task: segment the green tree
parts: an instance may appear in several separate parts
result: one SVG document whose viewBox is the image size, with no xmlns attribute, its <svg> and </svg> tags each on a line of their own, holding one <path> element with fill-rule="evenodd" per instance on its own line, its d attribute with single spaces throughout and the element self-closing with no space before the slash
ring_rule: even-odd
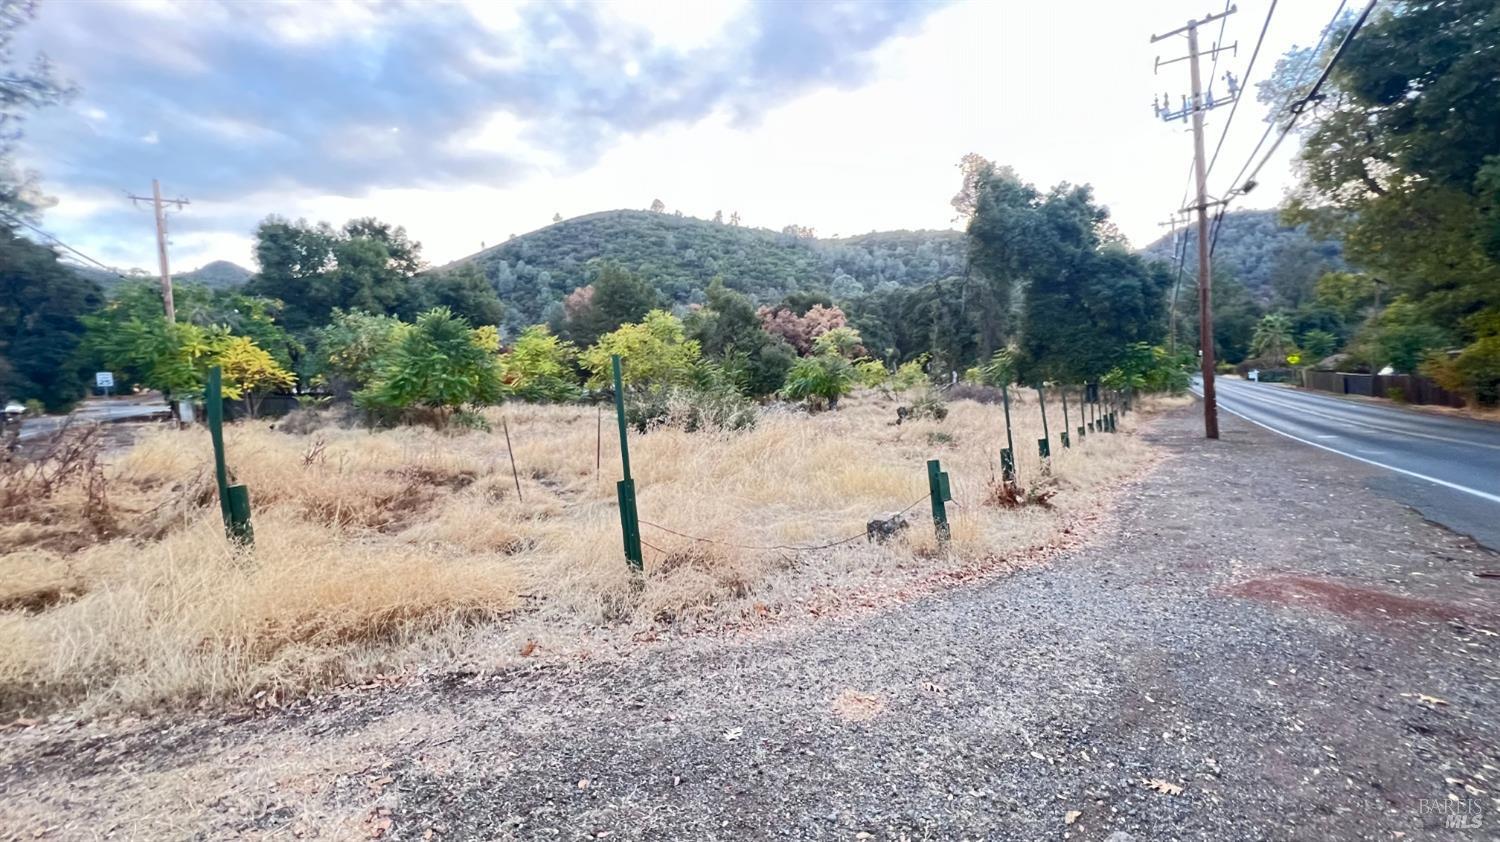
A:
<svg viewBox="0 0 1500 842">
<path fill-rule="evenodd" d="M 18 170 L 13 159 L 14 145 L 20 137 L 20 126 L 27 112 L 60 102 L 72 94 L 72 87 L 58 78 L 46 58 L 39 55 L 26 67 L 17 61 L 13 52 L 13 43 L 19 29 L 34 16 L 36 5 L 32 0 L 0 0 L 0 212 L 10 216 L 30 217 L 51 201 L 40 193 L 35 172 Z"/>
<path fill-rule="evenodd" d="M 404 313 L 413 314 L 427 311 L 435 307 L 447 307 L 455 314 L 476 325 L 500 325 L 506 312 L 499 296 L 479 268 L 471 263 L 464 263 L 455 268 L 415 278 L 409 285 L 406 302 L 402 308 Z"/>
<path fill-rule="evenodd" d="M 852 390 L 857 382 L 857 374 L 853 365 L 846 358 L 830 353 L 825 353 L 798 359 L 789 372 L 782 392 L 783 396 L 791 400 L 806 400 L 813 410 L 836 408 L 838 400 Z"/>
<path fill-rule="evenodd" d="M 816 337 L 813 342 L 813 352 L 817 354 L 832 353 L 850 360 L 854 360 L 864 357 L 867 353 L 857 329 L 845 325 L 828 330 Z"/>
<path fill-rule="evenodd" d="M 1079 251 L 1068 257 L 1072 267 L 1033 281 L 1022 310 L 1022 328 L 1019 342 L 1021 374 L 1025 382 L 1052 380 L 1077 382 L 1098 376 L 1118 365 L 1131 344 L 1145 343 L 1148 347 L 1161 341 L 1164 331 L 1165 296 L 1173 278 L 1162 264 L 1151 264 L 1115 245 L 1096 251 Z"/>
<path fill-rule="evenodd" d="M 196 397 L 202 393 L 207 372 L 233 338 L 223 327 L 206 328 L 185 322 L 167 323 L 162 319 L 114 321 L 100 316 L 84 317 L 88 328 L 85 346 L 89 353 L 126 383 L 157 390 L 169 401 L 183 397 Z"/>
<path fill-rule="evenodd" d="M 597 388 L 609 384 L 612 379 L 611 355 L 620 355 L 622 362 L 622 382 L 627 385 L 655 384 L 660 385 L 686 384 L 690 381 L 702 353 L 698 342 L 687 338 L 682 323 L 678 318 L 663 310 L 653 310 L 639 323 L 624 325 L 600 337 L 597 343 L 581 354 L 582 367 L 591 374 L 587 385 Z"/>
<path fill-rule="evenodd" d="M 419 409 L 440 429 L 446 427 L 453 414 L 462 408 L 497 403 L 503 394 L 498 361 L 493 350 L 493 331 L 474 330 L 464 319 L 455 316 L 445 308 L 438 307 L 420 315 L 408 330 L 402 331 L 389 351 L 381 356 L 372 383 L 354 396 L 360 405 L 371 410 L 404 413 Z"/>
<path fill-rule="evenodd" d="M 410 298 L 409 286 L 415 273 L 421 269 L 420 244 L 408 239 L 404 230 L 372 219 L 353 220 L 338 230 L 326 223 L 311 224 L 303 220 L 292 222 L 272 215 L 257 227 L 255 251 L 260 271 L 247 283 L 245 292 L 281 301 L 285 305 L 280 318 L 286 328 L 296 334 L 325 323 L 335 307 L 392 315 Z"/>
<path fill-rule="evenodd" d="M 1500 100 L 1477 93 L 1493 87 L 1496 75 L 1493 48 L 1500 36 L 1500 8 L 1490 0 L 1427 0 L 1384 5 L 1354 38 L 1315 101 L 1302 110 L 1301 182 L 1287 207 L 1291 220 L 1311 222 L 1315 230 L 1342 235 L 1348 260 L 1390 285 L 1412 308 L 1399 315 L 1407 341 L 1454 326 L 1461 342 L 1477 338 L 1476 324 L 1500 309 L 1500 256 L 1487 249 L 1487 222 L 1495 212 L 1486 171 L 1500 155 Z M 1276 107 L 1299 100 L 1304 91 L 1289 81 L 1299 56 L 1289 54 L 1260 95 Z M 1433 330 L 1415 332 L 1412 314 Z M 1336 32 L 1327 49 L 1343 39 Z"/>
<path fill-rule="evenodd" d="M 1339 347 L 1339 337 L 1327 330 L 1311 330 L 1302 334 L 1300 345 L 1306 356 L 1305 363 L 1312 363 L 1325 358 L 1337 351 Z"/>
<path fill-rule="evenodd" d="M 508 393 L 527 401 L 562 401 L 578 395 L 579 385 L 572 366 L 578 355 L 575 346 L 558 338 L 545 325 L 535 325 L 525 329 L 509 350 L 500 357 L 501 379 Z"/>
<path fill-rule="evenodd" d="M 1251 348 L 1255 355 L 1273 365 L 1283 365 L 1294 348 L 1293 326 L 1290 317 L 1284 312 L 1267 313 L 1257 324 L 1251 340 Z"/>
<path fill-rule="evenodd" d="M 87 362 L 80 360 L 77 353 L 85 333 L 83 317 L 103 301 L 98 286 L 60 264 L 54 252 L 20 236 L 11 228 L 0 222 L 0 401 L 36 399 L 52 412 L 65 409 L 84 394 L 88 373 Z"/>
<path fill-rule="evenodd" d="M 313 333 L 316 352 L 316 374 L 322 377 L 336 396 L 346 397 L 374 382 L 381 359 L 411 326 L 396 317 L 372 314 L 357 310 L 346 311 L 335 307 L 329 324 Z"/>
<path fill-rule="evenodd" d="M 685 335 L 698 342 L 704 356 L 720 361 L 733 378 L 751 395 L 769 395 L 780 389 L 796 355 L 794 350 L 784 340 L 770 335 L 761 327 L 761 321 L 748 297 L 737 291 L 728 289 L 720 278 L 716 278 L 706 290 L 706 305 L 690 313 L 684 321 Z"/>
<path fill-rule="evenodd" d="M 293 374 L 280 366 L 272 356 L 248 337 L 232 336 L 215 353 L 214 364 L 221 366 L 223 381 L 223 394 L 227 397 L 243 400 L 248 414 L 252 418 L 257 417 L 264 396 L 270 391 L 291 389 L 297 380 Z"/>
<path fill-rule="evenodd" d="M 592 345 L 600 337 L 624 325 L 638 322 L 661 303 L 658 294 L 642 277 L 627 271 L 615 263 L 605 263 L 599 267 L 589 294 L 583 297 L 578 307 L 566 322 L 567 338 L 581 346 Z"/>
<path fill-rule="evenodd" d="M 1433 351 L 1445 350 L 1453 340 L 1448 332 L 1429 323 L 1416 305 L 1404 297 L 1400 297 L 1385 308 L 1377 318 L 1362 332 L 1356 341 L 1375 370 L 1388 365 L 1399 373 L 1415 373 L 1424 359 Z"/>
</svg>

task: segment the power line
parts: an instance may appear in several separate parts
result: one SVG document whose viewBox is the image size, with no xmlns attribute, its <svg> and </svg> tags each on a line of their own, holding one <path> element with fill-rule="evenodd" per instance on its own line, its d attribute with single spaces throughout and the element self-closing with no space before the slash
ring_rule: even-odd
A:
<svg viewBox="0 0 1500 842">
<path fill-rule="evenodd" d="M 1240 192 L 1247 192 L 1244 185 L 1253 185 L 1256 177 L 1295 125 L 1302 113 L 1318 96 L 1320 90 L 1375 6 L 1379 0 L 1370 0 L 1349 30 L 1308 94 L 1290 105 L 1291 116 L 1275 141 L 1257 166 L 1241 184 Z"/>
<path fill-rule="evenodd" d="M 1241 78 L 1239 93 L 1235 94 L 1233 104 L 1224 124 L 1214 152 L 1208 165 L 1207 172 L 1211 173 L 1226 140 L 1229 130 L 1238 108 L 1241 99 L 1244 95 L 1245 88 L 1252 76 L 1253 70 L 1277 5 L 1277 0 L 1271 0 L 1270 6 L 1245 71 Z"/>
<path fill-rule="evenodd" d="M 1316 45 L 1308 54 L 1299 70 L 1295 86 L 1300 88 L 1308 70 L 1313 66 L 1313 64 L 1347 5 L 1347 0 L 1341 0 L 1329 22 L 1323 29 Z M 1269 121 L 1263 135 L 1230 185 L 1232 191 L 1239 185 L 1245 184 L 1243 177 L 1275 128 L 1283 113 L 1293 105 L 1286 102 Z M 1370 7 L 1374 6 L 1374 0 L 1371 1 Z"/>
<path fill-rule="evenodd" d="M 8 223 L 22 226 L 28 229 L 49 241 L 48 244 L 65 250 L 79 258 L 123 280 L 132 280 L 125 275 L 69 245 L 53 235 L 21 218 L 7 213 L 4 217 Z"/>
</svg>

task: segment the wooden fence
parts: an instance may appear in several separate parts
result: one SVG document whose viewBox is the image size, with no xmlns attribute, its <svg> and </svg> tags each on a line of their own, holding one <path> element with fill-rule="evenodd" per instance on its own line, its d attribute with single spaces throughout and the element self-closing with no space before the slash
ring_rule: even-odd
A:
<svg viewBox="0 0 1500 842">
<path fill-rule="evenodd" d="M 1444 389 L 1428 378 L 1415 375 L 1385 375 L 1316 371 L 1308 370 L 1303 372 L 1303 386 L 1308 389 L 1334 393 L 1396 399 L 1409 404 L 1434 405 L 1453 407 L 1465 407 L 1465 401 L 1462 396 Z"/>
</svg>

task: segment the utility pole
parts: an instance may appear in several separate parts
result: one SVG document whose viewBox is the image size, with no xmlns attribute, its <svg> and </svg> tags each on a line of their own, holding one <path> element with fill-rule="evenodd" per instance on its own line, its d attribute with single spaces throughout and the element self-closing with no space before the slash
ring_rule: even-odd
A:
<svg viewBox="0 0 1500 842">
<path fill-rule="evenodd" d="M 1172 240 L 1172 253 L 1178 264 L 1177 276 L 1173 284 L 1169 307 L 1169 352 L 1175 356 L 1176 350 L 1177 316 L 1177 302 L 1181 277 L 1181 265 L 1186 256 L 1180 254 L 1179 249 L 1186 249 L 1185 237 L 1179 234 L 1179 226 L 1185 223 L 1186 219 L 1180 220 L 1175 212 L 1170 219 L 1157 224 L 1162 227 L 1169 227 Z"/>
<path fill-rule="evenodd" d="M 128 195 L 132 202 L 151 202 L 154 211 L 162 294 L 166 319 L 168 323 L 175 323 L 175 309 L 168 257 L 166 222 L 163 204 L 175 204 L 179 210 L 191 202 L 186 199 L 162 199 L 159 180 L 153 179 L 151 197 Z"/>
<path fill-rule="evenodd" d="M 1179 111 L 1172 111 L 1168 100 L 1164 98 L 1156 107 L 1157 114 L 1164 120 L 1191 118 L 1194 137 L 1196 203 L 1186 210 L 1195 210 L 1197 215 L 1198 276 L 1200 353 L 1203 388 L 1205 436 L 1210 439 L 1219 439 L 1216 396 L 1214 381 L 1215 369 L 1209 246 L 1207 180 L 1203 123 L 1203 115 L 1207 110 L 1233 102 L 1238 95 L 1237 84 L 1232 75 L 1226 75 L 1230 90 L 1230 98 L 1215 103 L 1211 90 L 1205 98 L 1201 83 L 1199 56 L 1198 27 L 1235 13 L 1238 9 L 1231 5 L 1224 12 L 1188 22 L 1185 26 L 1161 35 L 1153 35 L 1150 40 L 1153 44 L 1172 36 L 1185 33 L 1188 40 L 1189 55 L 1164 62 L 1157 58 L 1156 67 L 1185 60 L 1189 62 L 1192 93 L 1190 104 L 1185 102 Z M 1205 54 L 1212 56 L 1221 51 L 1235 48 L 1215 45 Z"/>
</svg>

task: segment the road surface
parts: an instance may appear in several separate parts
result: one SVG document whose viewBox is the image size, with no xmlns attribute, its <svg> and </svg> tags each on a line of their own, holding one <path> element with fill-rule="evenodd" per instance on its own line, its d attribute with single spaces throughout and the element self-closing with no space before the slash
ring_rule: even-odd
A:
<svg viewBox="0 0 1500 842">
<path fill-rule="evenodd" d="M 1275 385 L 1223 378 L 1216 381 L 1220 408 L 1304 444 L 1336 453 L 1384 470 L 1371 484 L 1372 489 L 1412 506 L 1428 518 L 1470 536 L 1492 548 L 1500 548 L 1500 425 L 1354 401 Z"/>
<path fill-rule="evenodd" d="M 167 417 L 171 410 L 158 394 L 152 393 L 147 395 L 109 398 L 89 398 L 83 401 L 69 415 L 49 415 L 23 420 L 19 439 L 24 442 L 52 434 L 69 422 L 76 424 L 105 423 L 130 420 L 141 421 Z"/>
</svg>

